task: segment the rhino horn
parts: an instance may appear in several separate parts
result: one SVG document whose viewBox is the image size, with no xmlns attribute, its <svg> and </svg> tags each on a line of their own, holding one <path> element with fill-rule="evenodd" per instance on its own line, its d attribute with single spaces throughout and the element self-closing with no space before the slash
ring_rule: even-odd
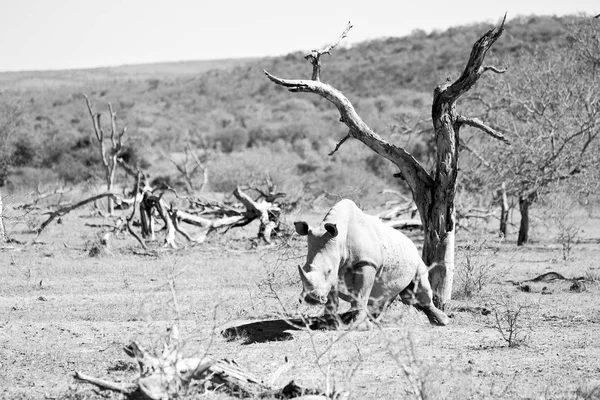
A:
<svg viewBox="0 0 600 400">
<path fill-rule="evenodd" d="M 299 265 L 298 264 L 298 269 L 303 282 L 305 282 L 307 279 L 306 274 L 302 267 Z"/>
</svg>

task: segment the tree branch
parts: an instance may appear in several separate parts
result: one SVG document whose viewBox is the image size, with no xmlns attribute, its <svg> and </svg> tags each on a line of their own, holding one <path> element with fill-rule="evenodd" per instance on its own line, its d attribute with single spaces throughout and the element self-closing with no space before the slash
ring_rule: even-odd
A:
<svg viewBox="0 0 600 400">
<path fill-rule="evenodd" d="M 334 149 L 329 153 L 327 154 L 330 156 L 334 155 L 339 149 L 343 143 L 351 137 L 349 132 L 346 136 L 345 136 L 336 144 Z"/>
<path fill-rule="evenodd" d="M 35 236 L 32 242 L 36 240 L 44 229 L 56 218 L 64 215 L 75 209 L 84 205 L 91 202 L 96 201 L 103 198 L 108 197 L 112 198 L 115 202 L 119 203 L 121 199 L 113 193 L 109 192 L 105 192 L 91 197 L 81 201 L 75 204 L 63 207 L 50 213 L 50 215 L 47 220 L 42 223 L 39 227 L 35 229 Z"/>
<path fill-rule="evenodd" d="M 506 13 L 499 27 L 494 27 L 481 37 L 474 45 L 471 52 L 470 57 L 464 70 L 460 77 L 452 84 L 436 88 L 436 92 L 440 97 L 440 101 L 450 103 L 454 102 L 471 88 L 485 71 L 490 70 L 499 71 L 496 68 L 482 65 L 487 52 L 495 42 L 503 34 L 506 17 Z"/>
<path fill-rule="evenodd" d="M 415 158 L 402 148 L 396 146 L 384 140 L 370 129 L 357 113 L 351 103 L 341 92 L 329 85 L 319 81 L 309 80 L 295 80 L 278 78 L 265 70 L 264 72 L 271 81 L 286 88 L 292 92 L 303 92 L 316 94 L 328 100 L 336 106 L 341 115 L 340 121 L 350 128 L 349 135 L 354 138 L 359 140 L 369 147 L 378 154 L 389 160 L 399 167 L 405 177 L 408 184 L 413 189 L 423 184 L 429 187 L 433 184 L 433 178 Z"/>
<path fill-rule="evenodd" d="M 320 81 L 320 76 L 321 64 L 320 57 L 324 54 L 329 54 L 330 56 L 332 50 L 339 44 L 342 39 L 346 38 L 349 31 L 353 26 L 350 21 L 349 21 L 344 31 L 338 38 L 334 44 L 328 46 L 321 50 L 312 50 L 311 53 L 305 56 L 306 60 L 310 61 L 313 67 L 312 80 Z"/>
<path fill-rule="evenodd" d="M 507 71 L 506 67 L 505 69 L 500 69 L 493 66 L 489 66 L 489 65 L 483 67 L 483 72 L 484 74 L 488 70 L 498 74 L 502 74 L 506 72 Z"/>
<path fill-rule="evenodd" d="M 460 147 L 468 151 L 480 161 L 483 165 L 489 169 L 494 169 L 492 165 L 482 156 L 475 150 L 468 145 L 463 139 L 459 140 Z"/>
<path fill-rule="evenodd" d="M 510 145 L 510 142 L 504 135 L 490 127 L 477 118 L 471 118 L 460 115 L 458 115 L 456 121 L 457 123 L 464 124 L 474 127 L 479 129 L 485 133 L 505 143 L 506 144 Z"/>
</svg>

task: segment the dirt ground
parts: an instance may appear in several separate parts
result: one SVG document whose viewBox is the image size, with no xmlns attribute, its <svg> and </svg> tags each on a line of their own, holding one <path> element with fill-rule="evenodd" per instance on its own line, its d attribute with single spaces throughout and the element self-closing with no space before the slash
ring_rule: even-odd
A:
<svg viewBox="0 0 600 400">
<path fill-rule="evenodd" d="M 306 243 L 298 237 L 285 246 L 253 247 L 247 238 L 256 232 L 253 227 L 175 251 L 160 248 L 160 243 L 151 244 L 160 251 L 151 256 L 135 254 L 139 247 L 127 234 L 113 236 L 111 253 L 90 257 L 89 250 L 100 229 L 86 225 L 106 222 L 83 211 L 63 217 L 61 224 L 52 224 L 39 238 L 40 243 L 29 245 L 12 244 L 0 250 L 0 397 L 8 399 L 72 399 L 121 398 L 117 395 L 73 380 L 75 370 L 114 381 L 129 381 L 135 378 L 136 365 L 121 349 L 133 340 L 157 349 L 167 328 L 176 323 L 186 343 L 186 353 L 233 359 L 242 367 L 268 381 L 284 363 L 290 366 L 274 383 L 281 386 L 292 380 L 304 386 L 348 391 L 351 399 L 439 398 L 446 399 L 492 398 L 551 399 L 600 398 L 600 219 L 588 219 L 568 262 L 562 259 L 561 246 L 542 230 L 534 233 L 534 243 L 518 249 L 512 240 L 500 241 L 493 232 L 480 229 L 462 230 L 458 233 L 457 268 L 474 267 L 470 282 L 480 283 L 468 297 L 460 291 L 467 277 L 457 274 L 455 285 L 456 297 L 448 312 L 453 321 L 446 327 L 431 327 L 423 314 L 395 302 L 374 330 L 322 332 L 290 329 L 279 321 L 284 317 L 294 317 L 301 313 L 316 315 L 321 311 L 298 304 L 300 285 L 296 267 L 302 260 Z M 517 346 L 509 347 L 496 326 L 496 314 L 500 320 L 519 308 Z M 8 221 L 8 230 L 13 238 L 24 241 L 31 239 L 24 225 Z M 578 289 L 570 279 L 523 282 L 550 271 L 568 278 L 582 278 Z M 418 233 L 408 233 L 419 246 L 423 240 Z M 224 395 L 208 394 L 208 399 Z"/>
</svg>

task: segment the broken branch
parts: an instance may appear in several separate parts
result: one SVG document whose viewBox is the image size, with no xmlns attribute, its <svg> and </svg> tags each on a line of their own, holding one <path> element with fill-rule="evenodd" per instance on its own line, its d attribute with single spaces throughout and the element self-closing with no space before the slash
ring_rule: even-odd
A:
<svg viewBox="0 0 600 400">
<path fill-rule="evenodd" d="M 460 115 L 458 115 L 456 121 L 458 123 L 465 124 L 477 128 L 496 139 L 500 140 L 506 144 L 510 145 L 510 141 L 502 134 L 494 129 L 488 126 L 483 122 L 477 118 L 471 118 Z"/>
<path fill-rule="evenodd" d="M 348 134 L 341 139 L 335 146 L 335 148 L 327 155 L 331 156 L 335 154 L 335 152 L 337 152 L 343 143 L 351 137 L 349 132 Z"/>
<path fill-rule="evenodd" d="M 112 199 L 119 204 L 121 203 L 121 199 L 113 193 L 108 192 L 102 193 L 81 201 L 75 204 L 63 207 L 51 212 L 47 220 L 42 223 L 39 227 L 34 230 L 35 234 L 36 234 L 33 240 L 34 242 L 43 230 L 56 218 L 65 215 L 71 211 L 84 205 L 98 200 L 103 198 L 108 197 Z"/>
<path fill-rule="evenodd" d="M 346 38 L 349 31 L 353 26 L 349 20 L 346 28 L 343 32 L 338 38 L 334 44 L 328 46 L 321 50 L 312 50 L 311 53 L 305 56 L 306 60 L 310 61 L 313 67 L 312 77 L 311 79 L 316 81 L 320 81 L 321 62 L 320 57 L 324 54 L 330 54 L 333 49 L 338 46 L 338 45 L 342 39 Z"/>
</svg>

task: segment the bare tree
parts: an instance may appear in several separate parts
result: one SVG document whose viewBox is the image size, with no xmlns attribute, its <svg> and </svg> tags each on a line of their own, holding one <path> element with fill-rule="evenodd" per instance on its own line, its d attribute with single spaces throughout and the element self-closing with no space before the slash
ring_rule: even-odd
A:
<svg viewBox="0 0 600 400">
<path fill-rule="evenodd" d="M 459 149 L 459 129 L 465 125 L 472 126 L 495 138 L 506 142 L 504 136 L 475 118 L 470 118 L 458 113 L 456 104 L 460 97 L 469 91 L 485 71 L 503 72 L 491 66 L 483 65 L 485 55 L 504 30 L 505 17 L 500 26 L 487 32 L 474 44 L 465 69 L 458 79 L 453 83 L 449 81 L 435 88 L 433 95 L 432 118 L 437 148 L 436 170 L 429 172 L 410 154 L 402 148 L 386 141 L 370 129 L 357 113 L 349 100 L 339 91 L 333 87 L 320 81 L 321 56 L 329 54 L 346 35 L 353 25 L 349 24 L 335 44 L 319 51 L 315 50 L 305 57 L 312 63 L 312 80 L 282 79 L 264 71 L 268 78 L 275 83 L 285 87 L 292 92 L 304 92 L 317 94 L 333 103 L 341 114 L 341 120 L 349 129 L 348 134 L 339 141 L 332 153 L 336 152 L 344 142 L 350 138 L 358 139 L 378 154 L 395 164 L 401 171 L 395 176 L 405 180 L 410 188 L 421 218 L 425 234 L 423 253 L 423 258 L 426 263 L 443 262 L 444 267 L 436 267 L 430 273 L 430 279 L 434 293 L 434 303 L 442 310 L 451 297 L 454 267 L 455 229 L 455 205 L 454 200 L 457 184 Z"/>
<path fill-rule="evenodd" d="M 1 112 L 0 119 L 0 187 L 4 186 L 8 178 L 8 174 L 11 164 L 11 144 L 12 138 L 20 121 L 20 111 L 17 106 L 9 104 L 4 106 Z M 7 239 L 3 215 L 2 192 L 0 189 L 0 243 L 4 243 Z"/>
<path fill-rule="evenodd" d="M 582 193 L 589 182 L 596 181 L 600 162 L 597 155 L 600 150 L 600 62 L 596 52 L 600 47 L 600 21 L 592 19 L 582 19 L 574 26 L 569 27 L 569 45 L 556 47 L 516 58 L 515 64 L 510 66 L 511 73 L 501 80 L 491 80 L 491 88 L 497 95 L 497 102 L 486 105 L 490 113 L 489 118 L 496 118 L 496 123 L 507 127 L 507 134 L 513 144 L 511 152 L 500 152 L 494 144 L 484 143 L 491 171 L 488 177 L 491 183 L 497 187 L 505 181 L 507 194 L 517 197 L 521 217 L 517 245 L 523 245 L 529 242 L 530 208 L 539 198 L 561 186 L 578 182 Z"/>
<path fill-rule="evenodd" d="M 197 154 L 189 146 L 185 146 L 185 159 L 181 162 L 177 162 L 163 152 L 161 152 L 162 156 L 171 162 L 177 169 L 185 181 L 186 185 L 186 191 L 188 194 L 201 193 L 208 183 L 208 169 L 201 161 Z M 202 180 L 199 187 L 197 188 L 194 182 L 196 175 L 200 172 L 202 172 Z M 191 160 L 193 163 L 191 167 L 190 166 Z"/>
<path fill-rule="evenodd" d="M 126 132 L 126 127 L 123 127 L 120 132 L 117 131 L 116 122 L 116 115 L 113 110 L 111 103 L 107 103 L 110 119 L 110 134 L 109 138 L 105 138 L 105 133 L 102 127 L 101 120 L 101 114 L 93 111 L 88 97 L 84 94 L 82 94 L 85 99 L 88 111 L 92 121 L 95 136 L 98 142 L 102 162 L 104 167 L 105 179 L 107 186 L 107 191 L 112 192 L 114 185 L 118 162 L 120 155 L 124 152 L 123 143 L 123 138 Z M 114 206 L 113 199 L 108 197 L 108 212 L 111 216 L 114 211 Z M 108 141 L 110 147 L 106 146 Z"/>
</svg>

